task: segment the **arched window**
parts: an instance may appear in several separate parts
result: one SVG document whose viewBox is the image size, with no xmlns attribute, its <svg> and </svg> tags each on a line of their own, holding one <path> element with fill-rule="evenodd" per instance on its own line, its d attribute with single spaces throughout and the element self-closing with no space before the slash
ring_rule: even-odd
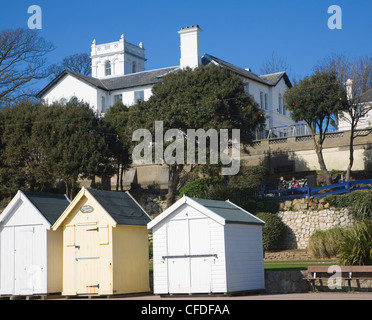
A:
<svg viewBox="0 0 372 320">
<path fill-rule="evenodd" d="M 111 63 L 108 59 L 105 63 L 105 74 L 106 76 L 111 75 Z"/>
</svg>

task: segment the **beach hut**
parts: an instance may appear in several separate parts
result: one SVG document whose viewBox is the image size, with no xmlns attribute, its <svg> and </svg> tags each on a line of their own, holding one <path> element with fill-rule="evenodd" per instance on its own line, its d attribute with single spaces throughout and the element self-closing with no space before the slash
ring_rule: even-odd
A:
<svg viewBox="0 0 372 320">
<path fill-rule="evenodd" d="M 51 227 L 69 204 L 69 200 L 63 195 L 36 193 L 30 193 L 19 191 L 10 202 L 0 215 L 0 295 L 45 295 L 51 293 L 60 293 L 62 289 L 62 232 L 52 232 Z"/>
<path fill-rule="evenodd" d="M 241 291 L 260 290 L 265 288 L 264 275 L 262 233 L 263 221 L 229 201 L 220 201 L 191 198 L 184 196 L 154 219 L 148 223 L 148 228 L 153 230 L 153 266 L 154 294 L 164 294 L 221 293 L 229 293 Z"/>
<path fill-rule="evenodd" d="M 63 287 L 62 294 L 67 296 L 80 295 L 109 295 L 142 292 L 149 292 L 149 266 L 148 243 L 148 232 L 146 226 L 151 219 L 147 214 L 128 192 L 121 192 L 87 189 L 83 187 L 53 226 L 53 230 L 63 230 Z"/>
</svg>

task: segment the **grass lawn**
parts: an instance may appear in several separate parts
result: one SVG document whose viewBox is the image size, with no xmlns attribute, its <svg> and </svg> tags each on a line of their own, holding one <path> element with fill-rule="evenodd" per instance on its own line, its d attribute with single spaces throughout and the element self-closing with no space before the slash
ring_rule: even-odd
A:
<svg viewBox="0 0 372 320">
<path fill-rule="evenodd" d="M 264 264 L 264 269 L 267 270 L 288 271 L 295 270 L 307 270 L 308 266 L 326 266 L 337 265 L 338 261 L 335 259 L 331 259 L 329 260 L 299 260 L 277 261 L 265 261 Z"/>
</svg>

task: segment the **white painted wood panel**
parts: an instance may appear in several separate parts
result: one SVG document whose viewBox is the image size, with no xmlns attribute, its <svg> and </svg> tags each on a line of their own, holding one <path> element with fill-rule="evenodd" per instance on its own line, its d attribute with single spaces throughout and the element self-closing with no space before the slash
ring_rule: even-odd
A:
<svg viewBox="0 0 372 320">
<path fill-rule="evenodd" d="M 168 293 L 168 273 L 167 262 L 161 257 L 166 255 L 167 241 L 166 225 L 167 224 L 163 223 L 153 228 L 153 290 L 155 294 L 163 294 Z"/>
<path fill-rule="evenodd" d="M 263 249 L 262 242 L 262 226 L 250 225 L 230 224 L 225 226 L 226 252 L 226 257 L 227 261 L 226 265 L 227 283 L 228 291 L 255 290 L 264 289 Z"/>
<path fill-rule="evenodd" d="M 0 288 L 0 294 L 14 294 L 14 233 L 14 227 L 0 227 Z"/>
<path fill-rule="evenodd" d="M 46 231 L 40 226 L 20 226 L 14 228 L 14 263 L 15 267 L 14 284 L 14 295 L 28 295 L 40 293 L 46 293 L 46 268 L 45 261 L 42 256 L 45 256 L 45 238 L 43 234 Z"/>
</svg>

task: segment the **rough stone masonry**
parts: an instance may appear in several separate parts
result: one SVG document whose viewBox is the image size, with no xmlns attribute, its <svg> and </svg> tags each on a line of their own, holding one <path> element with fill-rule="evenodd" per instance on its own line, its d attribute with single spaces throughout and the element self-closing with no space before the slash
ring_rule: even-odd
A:
<svg viewBox="0 0 372 320">
<path fill-rule="evenodd" d="M 309 238 L 315 230 L 326 230 L 338 226 L 342 227 L 355 225 L 351 214 L 348 209 L 341 209 L 337 210 L 329 207 L 329 204 L 323 199 L 318 199 L 310 197 L 310 198 L 295 199 L 291 201 L 286 201 L 280 205 L 280 210 L 277 214 L 287 227 L 287 233 L 284 244 L 286 249 L 307 249 Z"/>
</svg>

